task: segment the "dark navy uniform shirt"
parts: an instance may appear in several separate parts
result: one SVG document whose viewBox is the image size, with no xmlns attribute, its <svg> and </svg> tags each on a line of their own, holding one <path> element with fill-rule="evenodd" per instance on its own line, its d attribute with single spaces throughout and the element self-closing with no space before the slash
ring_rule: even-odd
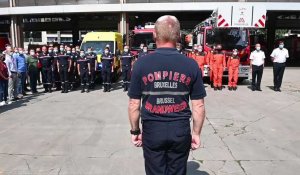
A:
<svg viewBox="0 0 300 175">
<path fill-rule="evenodd" d="M 54 58 L 50 56 L 46 53 L 40 53 L 38 58 L 40 62 L 41 63 L 43 68 L 50 68 L 52 65 L 53 59 Z"/>
<path fill-rule="evenodd" d="M 124 52 L 120 57 L 121 63 L 122 61 L 122 66 L 131 66 L 131 64 L 133 60 L 134 57 L 133 54 L 132 54 L 129 52 Z"/>
<path fill-rule="evenodd" d="M 141 52 L 138 54 L 138 58 L 141 58 L 149 54 L 148 52 Z"/>
<path fill-rule="evenodd" d="M 101 58 L 102 60 L 102 67 L 105 68 L 111 68 L 112 67 L 113 59 L 113 55 L 110 53 L 107 54 L 103 53 Z"/>
<path fill-rule="evenodd" d="M 88 53 L 87 52 L 86 57 L 89 61 L 91 68 L 93 68 L 94 70 L 95 66 L 95 62 L 97 58 L 97 55 L 94 53 Z"/>
<path fill-rule="evenodd" d="M 69 65 L 70 55 L 63 55 L 59 54 L 58 57 L 58 61 L 60 66 L 66 66 L 67 67 Z"/>
<path fill-rule="evenodd" d="M 78 65 L 79 63 L 80 70 L 87 70 L 88 69 L 88 65 L 89 61 L 86 57 L 79 57 L 79 59 L 77 61 Z"/>
<path fill-rule="evenodd" d="M 202 74 L 196 62 L 192 59 L 190 59 L 184 55 L 180 54 L 175 48 L 159 48 L 153 53 L 149 54 L 136 62 L 133 68 L 131 80 L 131 86 L 127 96 L 133 99 L 142 99 L 142 103 L 141 116 L 143 121 L 149 120 L 158 121 L 170 121 L 188 119 L 191 117 L 191 111 L 189 105 L 189 99 L 193 100 L 202 99 L 207 95 L 203 85 Z"/>
</svg>

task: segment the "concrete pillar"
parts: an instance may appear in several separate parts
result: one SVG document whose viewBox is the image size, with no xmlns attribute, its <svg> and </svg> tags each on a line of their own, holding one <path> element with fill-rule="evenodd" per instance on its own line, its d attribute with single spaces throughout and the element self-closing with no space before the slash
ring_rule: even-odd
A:
<svg viewBox="0 0 300 175">
<path fill-rule="evenodd" d="M 72 41 L 74 46 L 78 45 L 78 41 L 80 38 L 79 33 L 80 35 L 79 31 L 78 20 L 78 16 L 72 16 L 71 20 L 72 22 Z"/>
<path fill-rule="evenodd" d="M 269 56 L 274 48 L 276 27 L 276 14 L 269 12 L 267 15 L 268 24 L 267 27 L 267 50 L 266 54 L 267 53 L 266 57 L 269 58 Z"/>
<path fill-rule="evenodd" d="M 61 32 L 59 31 L 57 31 L 57 43 L 60 44 L 61 44 Z"/>
<path fill-rule="evenodd" d="M 128 43 L 128 31 L 129 27 L 128 14 L 126 13 L 121 13 L 120 16 L 120 21 L 118 27 L 118 31 L 124 36 L 126 36 L 126 43 Z"/>
<path fill-rule="evenodd" d="M 10 26 L 11 42 L 13 43 L 11 43 L 13 47 L 23 47 L 24 45 L 24 37 L 23 32 L 22 17 L 20 16 L 12 16 L 11 19 L 11 28 Z"/>
</svg>

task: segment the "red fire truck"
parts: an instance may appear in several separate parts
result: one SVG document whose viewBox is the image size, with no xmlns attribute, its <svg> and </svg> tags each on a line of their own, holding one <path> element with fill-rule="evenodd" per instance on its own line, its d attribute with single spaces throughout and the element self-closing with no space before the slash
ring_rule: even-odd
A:
<svg viewBox="0 0 300 175">
<path fill-rule="evenodd" d="M 241 58 L 241 63 L 239 69 L 239 79 L 247 79 L 249 75 L 250 69 L 250 61 L 249 59 L 251 51 L 250 50 L 251 45 L 250 44 L 250 36 L 249 29 L 243 28 L 229 28 L 225 27 L 221 28 L 219 27 L 215 27 L 216 20 L 212 17 L 211 17 L 196 26 L 192 34 L 187 36 L 186 41 L 190 47 L 195 44 L 203 46 L 204 51 L 209 52 L 218 44 L 221 44 L 227 59 L 232 53 L 233 49 L 238 49 L 240 58 Z M 209 76 L 209 66 L 205 64 L 204 71 L 204 76 Z M 228 76 L 228 72 L 226 69 L 223 76 Z"/>
<path fill-rule="evenodd" d="M 154 28 L 154 23 L 149 22 L 147 23 L 146 23 L 144 27 L 140 26 L 136 26 L 135 28 L 130 35 L 130 40 L 129 45 L 131 49 L 131 52 L 135 55 L 137 55 L 140 49 L 140 44 L 143 43 L 148 46 L 148 50 L 151 52 L 157 47 L 153 38 Z"/>
</svg>

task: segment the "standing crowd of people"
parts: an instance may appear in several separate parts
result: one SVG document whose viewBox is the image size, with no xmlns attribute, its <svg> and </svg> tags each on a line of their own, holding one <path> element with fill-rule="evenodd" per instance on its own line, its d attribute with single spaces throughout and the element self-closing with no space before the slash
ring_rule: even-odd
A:
<svg viewBox="0 0 300 175">
<path fill-rule="evenodd" d="M 100 66 L 101 68 L 101 78 L 104 92 L 111 92 L 112 73 L 114 72 L 114 67 L 115 59 L 119 59 L 121 64 L 121 68 L 124 92 L 129 89 L 132 65 L 137 59 L 148 54 L 148 47 L 141 43 L 141 49 L 136 57 L 130 51 L 129 46 L 124 46 L 124 51 L 119 55 L 115 56 L 110 50 L 110 46 L 106 45 L 102 54 L 100 63 L 97 58 L 97 54 L 93 50 L 93 48 L 89 48 L 85 51 L 81 50 L 79 46 L 71 47 L 65 45 L 61 45 L 58 47 L 51 45 L 39 48 L 26 50 L 8 45 L 6 45 L 6 49 L 0 56 L 0 106 L 11 103 L 24 97 L 27 91 L 31 91 L 32 94 L 38 93 L 37 88 L 38 84 L 43 85 L 44 93 L 52 93 L 53 90 L 62 92 L 60 93 L 67 93 L 80 87 L 81 87 L 81 93 L 90 92 L 90 90 L 95 88 L 96 72 Z M 31 89 L 28 89 L 28 84 Z"/>
<path fill-rule="evenodd" d="M 0 56 L 0 106 L 10 104 L 26 95 L 26 91 L 30 91 L 34 94 L 37 93 L 37 84 L 43 84 L 44 89 L 44 93 L 51 93 L 53 89 L 57 91 L 61 90 L 62 93 L 67 93 L 81 86 L 81 93 L 88 92 L 95 87 L 96 72 L 100 62 L 97 61 L 97 54 L 93 52 L 93 48 L 89 48 L 85 51 L 81 50 L 79 46 L 71 47 L 64 45 L 57 47 L 51 45 L 40 48 L 32 49 L 28 51 L 21 48 L 13 48 L 8 44 L 5 51 Z M 238 79 L 240 60 L 238 49 L 233 50 L 231 55 L 226 60 L 226 56 L 222 49 L 222 45 L 217 44 L 211 52 L 204 51 L 202 46 L 194 45 L 192 52 L 183 51 L 180 44 L 177 44 L 177 50 L 188 57 L 194 59 L 198 64 L 199 68 L 204 76 L 204 66 L 207 64 L 210 70 L 209 75 L 211 82 L 211 86 L 215 91 L 223 89 L 223 73 L 227 67 L 228 73 L 228 90 L 233 91 L 237 90 Z M 141 43 L 140 50 L 137 55 L 133 55 L 130 50 L 129 46 L 124 46 L 124 51 L 119 55 L 115 56 L 110 50 L 109 44 L 106 46 L 101 56 L 101 75 L 104 92 L 111 92 L 112 75 L 114 68 L 115 59 L 119 59 L 121 63 L 122 78 L 124 91 L 129 90 L 132 66 L 136 60 L 149 54 L 147 45 Z M 250 56 L 250 66 L 252 74 L 252 78 L 251 91 L 261 91 L 261 82 L 265 61 L 265 53 L 261 49 L 260 44 L 256 44 L 255 49 Z M 289 57 L 288 50 L 284 48 L 284 43 L 280 41 L 279 47 L 274 49 L 271 56 L 274 66 L 274 90 L 280 92 L 285 66 L 286 59 Z M 29 83 L 30 90 L 26 87 Z"/>
<path fill-rule="evenodd" d="M 181 47 L 178 43 L 177 49 L 180 53 L 185 54 L 190 58 L 194 59 L 198 64 L 199 67 L 202 71 L 202 75 L 204 75 L 204 66 L 208 64 L 210 76 L 211 86 L 215 91 L 223 89 L 223 85 L 222 81 L 224 72 L 227 67 L 228 73 L 228 90 L 232 91 L 236 91 L 238 82 L 239 72 L 239 66 L 241 62 L 238 49 L 233 49 L 231 53 L 226 60 L 226 54 L 222 50 L 222 45 L 217 44 L 210 53 L 203 50 L 202 46 L 194 45 L 193 50 L 187 53 L 181 50 Z M 284 46 L 284 42 L 279 42 L 278 48 L 274 49 L 270 56 L 272 60 L 273 64 L 274 86 L 274 91 L 281 92 L 281 87 L 285 66 L 286 59 L 290 57 L 288 51 Z M 250 57 L 250 68 L 252 76 L 251 91 L 261 91 L 261 81 L 263 73 L 265 62 L 265 53 L 261 50 L 261 46 L 259 43 L 255 45 L 255 50 L 251 52 Z"/>
</svg>

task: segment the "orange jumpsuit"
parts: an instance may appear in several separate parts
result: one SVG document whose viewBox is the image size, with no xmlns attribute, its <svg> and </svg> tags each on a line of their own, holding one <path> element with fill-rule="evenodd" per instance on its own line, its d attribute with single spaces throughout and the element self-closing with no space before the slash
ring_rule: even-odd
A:
<svg viewBox="0 0 300 175">
<path fill-rule="evenodd" d="M 213 83 L 213 60 L 212 62 L 213 58 L 213 51 L 209 51 L 211 52 L 208 52 L 207 59 L 206 61 L 209 66 L 209 70 L 211 70 L 209 72 L 210 82 Z"/>
<path fill-rule="evenodd" d="M 240 58 L 237 56 L 233 56 L 229 57 L 227 62 L 228 72 L 228 78 L 229 76 L 228 82 L 228 86 L 231 87 L 237 87 L 238 77 L 239 70 Z"/>
<path fill-rule="evenodd" d="M 217 53 L 215 54 L 214 54 L 212 59 L 213 69 L 213 73 L 214 87 L 222 87 L 222 81 L 223 71 L 226 66 L 226 61 L 225 54 L 221 53 Z"/>
<path fill-rule="evenodd" d="M 197 63 L 202 72 L 202 78 L 204 75 L 204 65 L 206 64 L 207 54 L 204 52 L 199 52 L 198 54 L 197 52 L 193 58 Z"/>
<path fill-rule="evenodd" d="M 196 53 L 192 51 L 193 52 L 188 52 L 187 55 L 187 57 L 195 59 L 194 58 Z"/>
</svg>

